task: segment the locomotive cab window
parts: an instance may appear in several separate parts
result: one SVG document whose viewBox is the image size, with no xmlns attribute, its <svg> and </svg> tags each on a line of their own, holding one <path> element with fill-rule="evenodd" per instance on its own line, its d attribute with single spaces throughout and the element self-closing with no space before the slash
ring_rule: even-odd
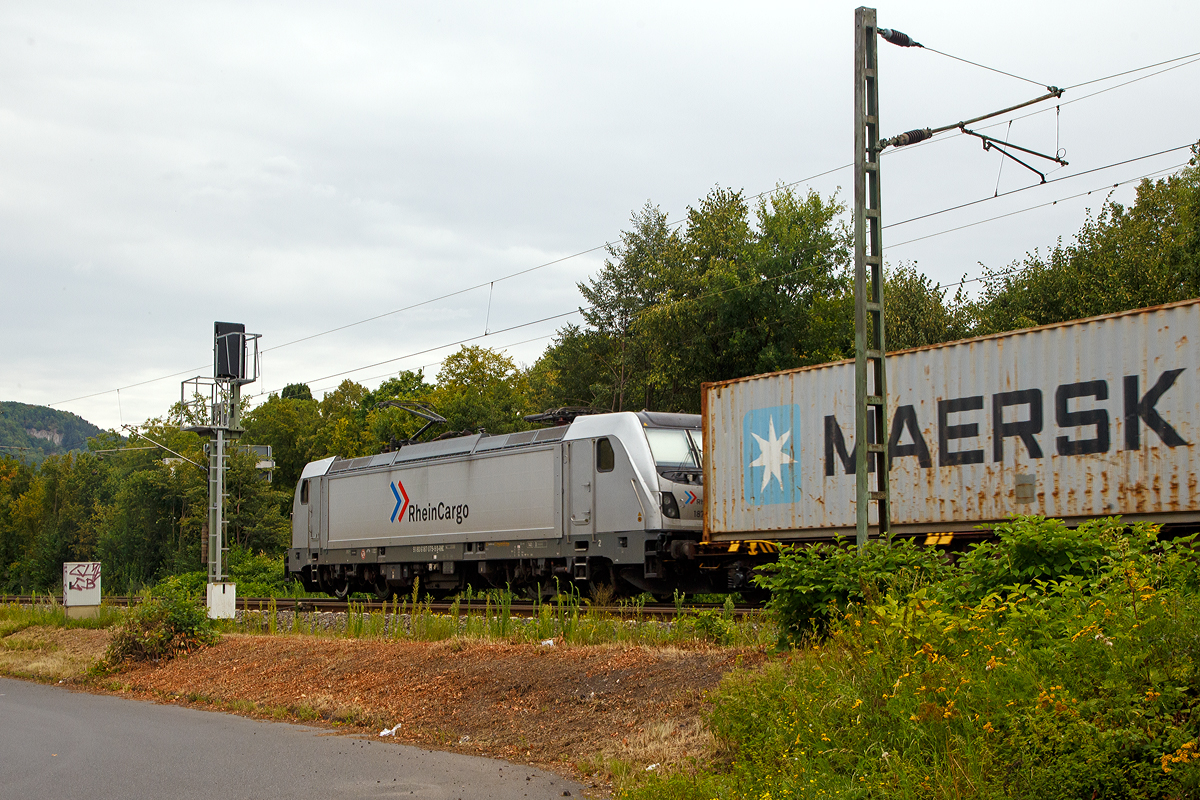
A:
<svg viewBox="0 0 1200 800">
<path fill-rule="evenodd" d="M 300 500 L 301 504 L 307 504 L 309 500 L 309 480 L 305 480 L 301 482 Z"/>
<path fill-rule="evenodd" d="M 646 428 L 646 435 L 658 467 L 679 470 L 699 470 L 699 453 L 687 430 L 681 429 L 662 429 Z"/>
<path fill-rule="evenodd" d="M 608 472 L 613 470 L 615 466 L 615 454 L 611 443 L 608 438 L 602 438 L 597 440 L 596 445 L 596 467 L 598 472 Z"/>
<path fill-rule="evenodd" d="M 659 474 L 671 481 L 698 484 L 702 482 L 701 465 L 701 448 L 700 431 L 680 428 L 660 428 L 646 427 L 645 431 Z"/>
</svg>

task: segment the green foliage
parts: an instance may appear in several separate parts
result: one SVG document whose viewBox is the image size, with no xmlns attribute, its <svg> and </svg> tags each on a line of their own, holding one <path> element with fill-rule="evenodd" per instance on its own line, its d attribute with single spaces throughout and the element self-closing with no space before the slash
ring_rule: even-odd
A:
<svg viewBox="0 0 1200 800">
<path fill-rule="evenodd" d="M 314 444 L 322 422 L 318 402 L 308 398 L 271 395 L 265 402 L 248 412 L 243 418 L 246 431 L 244 437 L 245 444 L 270 444 L 276 465 L 272 481 L 280 487 L 295 487 L 305 464 L 314 459 Z"/>
<path fill-rule="evenodd" d="M 1154 526 L 1143 522 L 1128 526 L 1117 517 L 1088 520 L 1073 530 L 1061 520 L 1034 516 L 1018 517 L 991 527 L 996 539 L 977 544 L 958 563 L 958 583 L 948 586 L 951 596 L 973 601 L 1011 587 L 1074 578 L 1095 582 L 1108 573 L 1112 565 L 1146 553 L 1153 546 L 1159 553 L 1171 553 L 1179 546 L 1178 542 L 1158 542 Z"/>
<path fill-rule="evenodd" d="M 978 307 L 980 333 L 999 332 L 1160 304 L 1200 296 L 1200 165 L 1196 146 L 1189 167 L 1178 174 L 1157 180 L 1144 180 L 1138 187 L 1135 205 L 1127 209 L 1118 203 L 1106 202 L 1097 216 L 1090 216 L 1070 244 L 1060 242 L 1044 256 L 1036 249 L 1020 264 L 986 273 L 984 295 Z"/>
<path fill-rule="evenodd" d="M 447 419 L 446 430 L 474 432 L 482 428 L 491 433 L 506 433 L 531 427 L 520 418 L 537 410 L 529 406 L 524 375 L 511 358 L 484 347 L 465 346 L 444 361 L 438 376 L 438 385 L 429 396 L 436 409 Z"/>
<path fill-rule="evenodd" d="M 283 555 L 270 555 L 262 551 L 255 552 L 233 545 L 226 555 L 225 570 L 231 582 L 236 583 L 238 597 L 284 597 L 305 596 L 299 583 L 290 580 L 286 574 Z M 177 585 L 190 595 L 203 596 L 206 591 L 208 570 L 196 570 L 169 577 L 165 580 L 172 585 Z"/>
<path fill-rule="evenodd" d="M 845 604 L 800 646 L 759 669 L 732 673 L 712 697 L 710 727 L 722 747 L 722 759 L 707 769 L 664 776 L 646 776 L 625 788 L 625 797 L 738 798 L 784 797 L 1011 798 L 1134 798 L 1193 797 L 1200 791 L 1200 700 L 1193 689 L 1200 670 L 1200 609 L 1192 538 L 1160 542 L 1152 525 L 1123 526 L 1118 519 L 1096 520 L 1073 534 L 1054 520 L 1027 518 L 1007 522 L 997 545 L 976 548 L 938 582 L 885 588 L 882 595 Z M 998 589 L 979 597 L 987 580 Z"/>
<path fill-rule="evenodd" d="M 286 572 L 283 555 L 269 555 L 263 551 L 255 552 L 240 548 L 232 548 L 228 554 L 227 569 L 231 581 L 236 584 L 239 595 L 245 597 L 277 597 L 294 595 L 302 589 L 298 583 L 290 581 Z"/>
<path fill-rule="evenodd" d="M 0 445 L 4 448 L 2 452 L 36 464 L 48 455 L 63 454 L 84 449 L 89 438 L 100 433 L 100 429 L 75 414 L 46 407 L 8 401 L 0 402 Z"/>
<path fill-rule="evenodd" d="M 313 400 L 310 388 L 307 384 L 298 383 L 296 384 L 290 384 L 284 387 L 279 396 L 285 400 Z"/>
<path fill-rule="evenodd" d="M 618 338 L 570 324 L 559 331 L 550 346 L 528 372 L 530 404 L 536 411 L 565 406 L 582 406 L 615 411 L 624 401 L 620 387 L 628 387 L 625 379 L 627 364 Z"/>
<path fill-rule="evenodd" d="M 642 407 L 682 411 L 699 410 L 699 383 L 827 361 L 850 353 L 853 315 L 848 279 L 849 232 L 835 221 L 844 208 L 835 200 L 825 201 L 814 193 L 802 196 L 783 188 L 751 211 L 740 192 L 717 188 L 690 212 L 683 232 L 668 224 L 665 212 L 649 204 L 632 217 L 632 226 L 612 248 L 600 274 L 579 288 L 590 305 L 583 312 L 591 330 L 565 329 L 543 358 L 550 388 L 562 391 L 550 405 L 586 402 L 615 411 Z"/>
<path fill-rule="evenodd" d="M 130 608 L 125 618 L 113 631 L 105 656 L 105 662 L 111 669 L 127 662 L 166 660 L 216 642 L 218 637 L 214 622 L 207 617 L 206 609 L 198 596 L 186 588 L 183 582 L 173 579 L 169 579 L 160 583 L 153 592 L 144 593 L 139 603 Z"/>
<path fill-rule="evenodd" d="M 164 452 L 153 449 L 124 451 L 104 455 L 107 474 L 107 497 L 96 509 L 96 547 L 91 557 L 104 563 L 104 591 L 121 594 L 134 593 L 167 575 L 199 567 L 201 533 L 207 516 L 207 482 L 205 473 L 188 462 L 164 462 Z M 204 463 L 203 443 L 199 436 L 160 420 L 151 420 L 142 429 L 155 440 L 198 463 Z"/>
<path fill-rule="evenodd" d="M 942 289 L 927 276 L 918 272 L 914 264 L 903 264 L 886 272 L 885 285 L 886 344 L 889 351 L 921 347 L 966 338 L 974 334 L 975 310 L 968 301 L 961 283 L 948 302 L 946 296 L 949 289 Z"/>
<path fill-rule="evenodd" d="M 419 429 L 425 425 L 426 421 L 401 409 L 377 406 L 387 401 L 406 401 L 429 402 L 433 387 L 424 381 L 423 371 L 402 371 L 397 377 L 387 379 L 373 392 L 367 392 L 362 402 L 365 413 L 365 425 L 377 449 L 414 436 Z M 425 435 L 436 436 L 443 433 L 445 429 L 435 429 Z"/>
<path fill-rule="evenodd" d="M 227 496 L 225 512 L 227 545 L 254 551 L 282 552 L 290 541 L 290 508 L 294 485 L 269 483 L 262 479 L 256 467 L 257 457 L 251 452 L 240 449 L 232 451 L 227 464 Z"/>
<path fill-rule="evenodd" d="M 905 596 L 919 588 L 949 576 L 950 568 L 937 550 L 917 545 L 911 540 L 896 541 L 870 540 L 862 550 L 839 538 L 834 544 L 784 547 L 777 562 L 761 567 L 754 583 L 771 591 L 770 608 L 778 615 L 783 641 L 797 641 L 814 631 L 823 631 L 831 621 L 838 618 L 847 604 L 873 601 L 888 593 Z"/>
</svg>

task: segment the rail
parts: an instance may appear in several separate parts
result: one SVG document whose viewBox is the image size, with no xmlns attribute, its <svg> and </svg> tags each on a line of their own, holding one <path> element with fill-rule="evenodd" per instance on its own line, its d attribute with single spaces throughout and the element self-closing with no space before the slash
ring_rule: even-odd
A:
<svg viewBox="0 0 1200 800">
<path fill-rule="evenodd" d="M 237 609 L 245 611 L 269 611 L 273 602 L 276 611 L 317 612 L 346 612 L 352 603 L 356 611 L 385 611 L 395 612 L 403 611 L 407 596 L 398 596 L 398 602 L 366 600 L 339 600 L 328 598 L 301 598 L 239 597 L 236 601 Z M 694 613 L 705 610 L 723 610 L 725 605 L 717 603 L 700 603 L 683 601 L 678 607 L 672 603 L 629 603 L 612 606 L 595 606 L 582 602 L 580 607 L 590 613 L 613 617 L 646 617 L 669 618 L 682 613 Z M 51 602 L 47 595 L 0 595 L 0 605 L 15 603 L 21 605 L 44 604 Z M 540 606 L 528 600 L 515 600 L 507 604 L 508 612 L 516 616 L 536 614 Z M 103 605 L 126 607 L 137 604 L 143 598 L 139 595 L 129 596 L 106 596 L 101 600 Z M 459 612 L 480 611 L 487 607 L 488 599 L 481 597 L 472 600 L 469 606 L 465 601 L 459 601 Z M 436 613 L 450 613 L 454 604 L 450 601 L 434 601 L 427 605 L 422 602 L 421 607 Z M 739 602 L 734 605 L 733 614 L 739 617 L 761 610 L 761 606 Z M 493 599 L 490 607 L 495 609 L 498 603 Z M 540 605 L 554 605 L 553 599 Z M 412 609 L 412 602 L 407 602 L 407 607 Z"/>
</svg>

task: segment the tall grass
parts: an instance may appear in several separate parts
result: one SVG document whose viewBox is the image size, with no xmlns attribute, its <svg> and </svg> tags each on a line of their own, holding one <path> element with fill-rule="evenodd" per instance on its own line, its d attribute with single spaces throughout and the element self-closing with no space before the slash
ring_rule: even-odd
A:
<svg viewBox="0 0 1200 800">
<path fill-rule="evenodd" d="M 0 597 L 0 638 L 25 629 L 38 626 L 91 629 L 108 628 L 121 620 L 123 611 L 119 608 L 102 604 L 97 610 L 96 616 L 84 619 L 68 619 L 64 608 L 58 601 L 58 596 L 48 593 L 44 598 L 34 595 L 32 604 L 22 605 L 14 601 L 5 603 Z"/>
<path fill-rule="evenodd" d="M 345 613 L 279 611 L 273 601 L 260 610 L 244 613 L 238 623 L 227 623 L 226 630 L 254 633 L 285 633 L 301 635 L 418 641 L 439 641 L 455 638 L 515 643 L 590 645 L 595 644 L 667 645 L 703 642 L 727 646 L 760 647 L 775 644 L 779 633 L 771 614 L 760 610 L 739 617 L 730 600 L 723 609 L 696 609 L 680 595 L 675 614 L 669 621 L 644 615 L 644 599 L 620 601 L 617 614 L 604 611 L 612 598 L 599 601 L 583 598 L 574 587 L 566 587 L 547 602 L 539 602 L 525 615 L 513 610 L 515 595 L 509 590 L 467 591 L 455 598 L 447 612 L 434 612 L 430 595 L 421 596 L 418 584 L 407 598 L 395 596 L 380 609 L 370 609 L 363 603 L 351 602 Z"/>
</svg>

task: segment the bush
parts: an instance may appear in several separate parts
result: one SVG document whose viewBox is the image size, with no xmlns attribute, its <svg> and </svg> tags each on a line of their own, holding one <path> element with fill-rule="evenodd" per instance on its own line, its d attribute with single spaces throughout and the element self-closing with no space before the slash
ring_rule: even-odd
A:
<svg viewBox="0 0 1200 800">
<path fill-rule="evenodd" d="M 229 581 L 237 584 L 237 593 L 240 598 L 255 597 L 285 597 L 306 596 L 301 584 L 289 578 L 285 570 L 284 556 L 270 556 L 262 552 L 255 553 L 235 545 L 229 549 L 225 566 Z M 165 582 L 177 582 L 189 592 L 203 596 L 209 576 L 205 570 L 185 573 L 167 578 Z"/>
<path fill-rule="evenodd" d="M 160 583 L 153 592 L 144 594 L 140 602 L 129 609 L 125 618 L 113 632 L 105 657 L 106 664 L 112 668 L 129 661 L 156 661 L 173 658 L 202 646 L 215 643 L 219 638 L 213 621 L 208 618 L 206 609 L 195 594 L 188 592 L 176 579 L 169 579 Z"/>
<path fill-rule="evenodd" d="M 917 545 L 911 540 L 894 541 L 870 540 L 862 550 L 840 538 L 833 544 L 784 547 L 776 563 L 763 566 L 755 580 L 757 586 L 771 590 L 771 599 L 768 605 L 779 617 L 782 644 L 797 641 L 808 633 L 821 633 L 849 602 L 860 602 L 877 599 L 887 593 L 903 596 L 921 586 L 941 579 L 949 574 L 950 568 L 938 550 Z"/>
<path fill-rule="evenodd" d="M 1033 584 L 1039 581 L 1056 581 L 1072 577 L 1091 583 L 1100 580 L 1115 568 L 1160 549 L 1156 526 L 1143 522 L 1128 526 L 1117 517 L 1088 520 L 1072 530 L 1061 520 L 1034 516 L 1012 518 L 1007 522 L 991 526 L 996 539 L 975 545 L 958 563 L 958 580 L 951 585 L 952 594 L 968 601 L 977 601 L 992 592 L 1003 591 L 1006 587 Z"/>
<path fill-rule="evenodd" d="M 795 607 L 819 608 L 810 597 L 827 598 L 803 645 L 760 668 L 730 673 L 710 699 L 709 726 L 724 752 L 720 762 L 700 771 L 639 777 L 622 795 L 635 798 L 947 798 L 1179 798 L 1200 796 L 1200 608 L 1192 537 L 1161 542 L 1153 525 L 1124 526 L 1119 519 L 1096 520 L 1072 531 L 1057 520 L 1015 518 L 997 530 L 998 540 L 974 549 L 935 582 L 882 580 L 875 556 L 865 555 L 862 579 L 847 549 L 799 562 L 796 585 L 784 587 L 802 600 Z M 834 563 L 842 564 L 844 576 L 825 572 Z"/>
</svg>

